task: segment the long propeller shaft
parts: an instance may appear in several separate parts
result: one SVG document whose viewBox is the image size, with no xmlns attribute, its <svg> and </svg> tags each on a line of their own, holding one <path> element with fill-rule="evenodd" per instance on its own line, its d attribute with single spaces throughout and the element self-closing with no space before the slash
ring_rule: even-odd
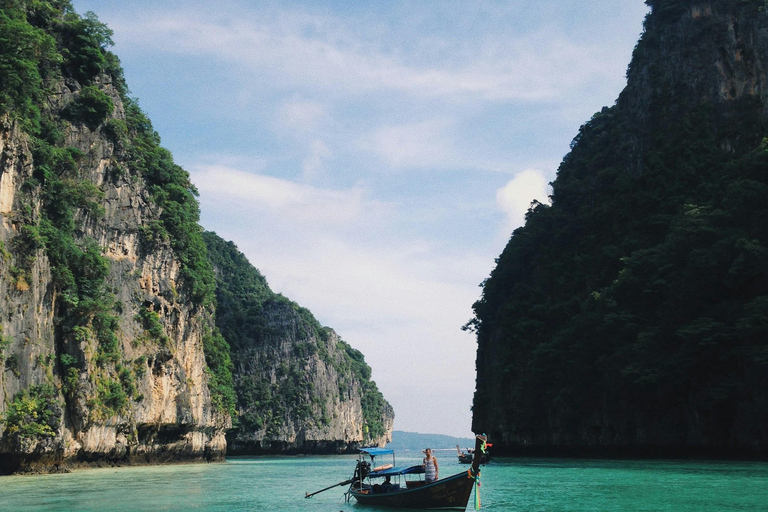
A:
<svg viewBox="0 0 768 512">
<path fill-rule="evenodd" d="M 311 493 L 306 493 L 305 498 L 309 498 L 317 494 L 336 487 L 349 484 L 353 482 L 354 480 L 355 479 L 350 479 L 330 486 L 317 491 L 310 494 Z"/>
</svg>

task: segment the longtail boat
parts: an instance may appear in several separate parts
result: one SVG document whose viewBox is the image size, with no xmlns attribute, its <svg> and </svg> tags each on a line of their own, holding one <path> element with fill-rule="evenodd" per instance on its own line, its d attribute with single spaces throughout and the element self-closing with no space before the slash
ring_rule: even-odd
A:
<svg viewBox="0 0 768 512">
<path fill-rule="evenodd" d="M 411 476 L 425 473 L 423 466 L 396 466 L 394 450 L 380 448 L 361 448 L 353 478 L 307 495 L 307 498 L 317 493 L 337 486 L 350 484 L 345 496 L 347 501 L 354 497 L 360 505 L 407 509 L 426 509 L 465 510 L 473 489 L 480 475 L 479 467 L 486 440 L 485 436 L 477 436 L 474 460 L 469 470 L 429 483 L 421 479 L 415 480 Z M 382 457 L 392 455 L 392 463 L 375 466 L 377 457 Z M 399 483 L 390 483 L 393 478 Z"/>
<path fill-rule="evenodd" d="M 458 454 L 458 459 L 459 463 L 464 464 L 471 464 L 473 460 L 474 450 L 469 448 L 463 453 L 458 444 L 456 446 Z M 482 453 L 481 458 L 481 464 L 485 464 L 491 459 L 490 454 L 488 450 L 492 445 L 491 443 L 486 443 L 486 450 Z"/>
</svg>

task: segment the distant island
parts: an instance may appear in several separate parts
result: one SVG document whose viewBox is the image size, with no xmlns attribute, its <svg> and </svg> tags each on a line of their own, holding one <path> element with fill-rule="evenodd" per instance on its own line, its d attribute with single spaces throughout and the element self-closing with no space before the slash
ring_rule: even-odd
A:
<svg viewBox="0 0 768 512">
<path fill-rule="evenodd" d="M 455 448 L 457 444 L 463 449 L 474 446 L 474 439 L 469 437 L 465 438 L 454 437 L 446 435 L 436 434 L 426 434 L 393 430 L 392 435 L 392 441 L 386 446 L 396 451 L 419 451 L 429 447 L 435 449 L 442 449 Z"/>
</svg>

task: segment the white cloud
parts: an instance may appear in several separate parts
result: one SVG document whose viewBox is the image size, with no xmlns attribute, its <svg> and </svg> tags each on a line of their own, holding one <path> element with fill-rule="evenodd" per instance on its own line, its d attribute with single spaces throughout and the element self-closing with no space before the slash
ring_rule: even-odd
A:
<svg viewBox="0 0 768 512">
<path fill-rule="evenodd" d="M 199 189 L 202 209 L 212 221 L 205 226 L 234 241 L 267 278 L 272 288 L 311 310 L 322 323 L 330 325 L 350 344 L 363 352 L 374 371 L 373 376 L 398 415 L 398 426 L 433 431 L 439 423 L 442 431 L 463 435 L 468 431 L 472 387 L 464 384 L 458 392 L 444 393 L 458 382 L 473 382 L 475 347 L 473 337 L 459 329 L 471 316 L 471 305 L 479 296 L 478 284 L 489 269 L 488 259 L 463 251 L 446 251 L 445 247 L 415 236 L 403 237 L 398 223 L 404 220 L 387 204 L 370 198 L 364 189 L 330 190 L 225 167 L 208 166 L 195 169 L 192 176 Z M 430 385 L 424 396 L 429 402 L 425 409 L 412 407 L 413 376 Z"/>
<path fill-rule="evenodd" d="M 519 173 L 502 188 L 498 190 L 496 195 L 497 205 L 507 214 L 507 232 L 511 231 L 524 224 L 526 214 L 533 200 L 537 200 L 543 203 L 548 203 L 549 187 L 548 182 L 543 172 L 535 169 L 528 169 Z"/>
<path fill-rule="evenodd" d="M 370 199 L 365 189 L 358 187 L 347 189 L 324 189 L 260 174 L 254 174 L 231 167 L 213 166 L 200 166 L 191 171 L 192 178 L 204 201 L 209 201 L 225 209 L 234 205 L 253 214 L 260 212 L 278 216 L 285 221 L 295 223 L 304 227 L 322 225 L 324 229 L 347 228 L 364 221 L 385 216 L 392 207 L 386 203 Z"/>
<path fill-rule="evenodd" d="M 320 140 L 315 140 L 310 145 L 310 154 L 303 160 L 302 167 L 303 172 L 302 176 L 305 181 L 313 181 L 318 175 L 324 160 L 331 156 L 331 153 L 327 146 Z"/>
<path fill-rule="evenodd" d="M 242 223 L 229 227 L 252 235 L 239 237 L 254 257 L 251 261 L 257 266 L 270 269 L 270 281 L 291 296 L 303 296 L 309 303 L 318 304 L 313 310 L 322 316 L 339 316 L 371 323 L 384 318 L 406 323 L 425 321 L 446 314 L 455 318 L 457 328 L 464 322 L 476 297 L 474 288 L 481 278 L 472 271 L 487 264 L 484 259 L 472 253 L 458 252 L 447 253 L 443 247 L 416 237 L 402 238 L 393 224 L 404 219 L 394 213 L 392 205 L 369 198 L 364 189 L 330 190 L 224 167 L 206 166 L 193 171 L 192 176 L 200 192 L 201 203 L 205 210 L 227 223 L 226 215 L 247 218 L 257 210 L 272 217 L 276 222 L 253 224 Z M 281 244 L 291 244 L 291 239 L 300 239 L 308 249 L 300 253 L 275 246 Z M 272 241 L 268 247 L 261 243 L 266 238 Z M 236 213 L 231 210 L 232 204 L 237 205 Z M 249 239 L 257 243 L 249 246 Z"/>
<path fill-rule="evenodd" d="M 316 130 L 319 122 L 326 114 L 326 106 L 318 102 L 303 100 L 295 97 L 281 105 L 278 115 L 277 123 L 278 128 L 300 134 L 304 134 Z"/>
<path fill-rule="evenodd" d="M 422 122 L 398 125 L 390 125 L 382 127 L 369 136 L 362 142 L 361 146 L 377 154 L 392 167 L 396 168 L 407 167 L 430 167 L 448 164 L 455 161 L 456 157 L 450 131 L 452 123 L 445 119 L 433 119 Z"/>
<path fill-rule="evenodd" d="M 333 319 L 332 327 L 347 341 L 365 354 L 366 360 L 374 370 L 373 377 L 396 410 L 398 425 L 423 428 L 441 422 L 455 434 L 469 432 L 468 412 L 471 405 L 472 387 L 464 385 L 457 392 L 445 393 L 457 383 L 472 382 L 474 377 L 475 344 L 472 336 L 459 329 L 471 316 L 471 305 L 479 296 L 479 276 L 471 279 L 471 285 L 450 275 L 447 268 L 464 267 L 468 262 L 451 261 L 424 244 L 405 241 L 391 246 L 386 242 L 362 245 L 356 242 L 320 234 L 309 239 L 302 253 L 275 252 L 273 247 L 265 247 L 255 238 L 239 245 L 267 276 L 272 287 L 303 305 L 308 305 L 321 322 Z M 413 392 L 419 392 L 426 401 L 420 408 L 412 408 Z M 431 419 L 422 418 L 420 414 L 431 414 Z M 287 236 L 307 236 L 295 233 Z"/>
<path fill-rule="evenodd" d="M 125 42 L 152 51 L 214 57 L 237 66 L 232 76 L 246 72 L 270 76 L 278 83 L 270 84 L 290 88 L 303 86 L 346 94 L 388 90 L 404 92 L 415 97 L 453 97 L 457 99 L 514 100 L 538 100 L 562 97 L 570 90 L 601 80 L 617 81 L 615 70 L 606 68 L 606 62 L 614 62 L 608 56 L 614 49 L 610 46 L 584 45 L 557 32 L 555 27 L 542 27 L 537 32 L 515 35 L 493 33 L 490 37 L 462 41 L 462 46 L 432 37 L 426 49 L 409 47 L 410 39 L 385 47 L 352 28 L 351 21 L 318 16 L 296 11 L 275 14 L 261 12 L 255 21 L 249 16 L 226 18 L 207 16 L 192 12 L 155 10 L 150 15 L 121 21 L 113 26 Z M 446 46 L 446 51 L 435 57 L 433 47 Z M 408 57 L 421 55 L 426 60 Z"/>
</svg>

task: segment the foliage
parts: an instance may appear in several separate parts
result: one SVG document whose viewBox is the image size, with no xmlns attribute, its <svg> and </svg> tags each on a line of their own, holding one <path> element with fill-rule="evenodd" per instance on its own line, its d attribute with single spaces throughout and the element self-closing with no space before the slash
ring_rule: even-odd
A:
<svg viewBox="0 0 768 512">
<path fill-rule="evenodd" d="M 162 221 L 149 221 L 140 227 L 139 230 L 142 245 L 147 252 L 166 242 L 171 238 Z"/>
<path fill-rule="evenodd" d="M 386 432 L 386 426 L 383 420 L 390 407 L 374 381 L 362 381 L 361 402 L 365 431 L 364 442 L 375 442 L 383 437 Z"/>
<path fill-rule="evenodd" d="M 31 225 L 22 225 L 18 235 L 12 239 L 12 245 L 15 250 L 21 268 L 11 274 L 25 273 L 30 270 L 36 259 L 38 250 L 44 246 L 44 241 L 37 226 Z M 20 275 L 14 275 L 17 279 Z"/>
<path fill-rule="evenodd" d="M 5 369 L 9 370 L 17 378 L 21 377 L 20 376 L 19 360 L 17 354 L 12 354 L 6 358 L 5 363 Z"/>
<path fill-rule="evenodd" d="M 55 436 L 59 426 L 61 412 L 56 392 L 51 385 L 31 386 L 28 390 L 18 393 L 8 405 L 3 422 L 5 423 L 7 435 L 16 435 L 22 438 L 45 437 L 51 437 Z"/>
<path fill-rule="evenodd" d="M 74 148 L 60 148 L 38 138 L 33 147 L 33 156 L 36 166 L 34 177 L 42 189 L 42 196 L 44 200 L 43 217 L 34 229 L 38 230 L 40 239 L 44 244 L 51 263 L 54 281 L 60 288 L 67 310 L 70 327 L 90 321 L 91 314 L 98 310 L 108 309 L 112 304 L 102 287 L 109 270 L 109 263 L 95 242 L 86 240 L 83 245 L 78 245 L 74 238 L 76 210 L 83 209 L 99 216 L 103 210 L 97 202 L 104 194 L 88 181 L 77 179 L 77 161 L 82 154 Z"/>
<path fill-rule="evenodd" d="M 62 112 L 62 116 L 72 122 L 84 124 L 92 130 L 96 129 L 113 111 L 114 105 L 110 97 L 95 86 L 85 86 L 76 97 Z M 114 130 L 117 124 L 113 123 L 111 128 Z M 119 124 L 117 128 L 119 132 Z"/>
<path fill-rule="evenodd" d="M 136 388 L 134 374 L 131 368 L 120 366 L 118 369 L 118 377 L 122 388 L 124 393 L 128 396 L 133 396 L 136 392 Z"/>
<path fill-rule="evenodd" d="M 136 320 L 141 323 L 146 332 L 150 338 L 158 341 L 163 346 L 168 343 L 168 339 L 158 313 L 148 308 L 141 308 L 136 316 Z"/>
<path fill-rule="evenodd" d="M 233 366 L 230 358 L 229 345 L 215 326 L 212 331 L 203 337 L 203 345 L 209 379 L 209 386 L 212 402 L 215 408 L 222 412 L 227 412 L 234 417 L 235 413 L 236 399 L 233 385 L 232 372 Z"/>
<path fill-rule="evenodd" d="M 261 429 L 270 421 L 268 416 L 272 413 L 273 408 L 269 407 L 272 402 L 272 387 L 269 382 L 258 378 L 241 378 L 237 380 L 236 391 L 238 403 L 244 407 L 244 414 L 239 417 L 239 424 L 238 429 L 245 433 L 257 431 Z"/>
<path fill-rule="evenodd" d="M 115 118 L 111 118 L 106 121 L 104 129 L 106 134 L 116 144 L 123 147 L 128 139 L 129 135 L 127 126 L 124 120 Z"/>
<path fill-rule="evenodd" d="M 102 366 L 112 363 L 117 363 L 121 355 L 120 344 L 117 333 L 119 327 L 118 322 L 118 317 L 112 313 L 113 299 L 110 297 L 107 302 L 94 301 L 93 317 L 91 324 L 98 340 L 97 363 Z"/>
<path fill-rule="evenodd" d="M 378 388 L 375 382 L 371 381 L 371 369 L 365 362 L 363 354 L 343 341 L 339 341 L 339 346 L 344 352 L 346 366 L 352 373 L 362 389 L 360 396 L 364 423 L 366 430 L 366 442 L 372 442 L 380 438 L 387 432 L 383 420 L 387 413 L 389 405 Z"/>
<path fill-rule="evenodd" d="M 238 350 L 247 346 L 253 341 L 258 341 L 264 329 L 262 311 L 265 301 L 275 298 L 265 279 L 258 270 L 249 263 L 243 254 L 238 251 L 234 243 L 225 241 L 212 232 L 204 232 L 203 237 L 212 266 L 216 269 L 216 300 L 217 304 L 216 323 L 225 339 L 229 342 L 233 350 Z"/>
<path fill-rule="evenodd" d="M 673 89 L 660 55 L 674 51 L 660 44 L 658 31 L 644 34 L 630 67 L 648 74 L 644 91 L 632 80 L 616 105 L 602 110 L 581 128 L 553 183 L 552 205 L 533 204 L 524 226 L 515 231 L 484 286 L 469 327 L 478 331 L 478 379 L 474 407 L 476 431 L 496 424 L 522 442 L 598 443 L 617 438 L 623 442 L 685 444 L 749 443 L 744 439 L 768 433 L 768 414 L 762 404 L 768 371 L 765 319 L 768 293 L 768 228 L 768 144 L 760 141 L 768 123 L 760 99 L 747 96 L 725 102 L 705 101 L 694 83 L 677 83 Z M 706 55 L 718 34 L 705 25 L 691 25 L 687 53 Z M 655 2 L 650 25 L 664 23 L 684 2 Z M 634 101 L 639 94 L 649 95 L 641 113 Z"/>
<path fill-rule="evenodd" d="M 21 119 L 26 129 L 37 135 L 42 121 L 39 106 L 44 104 L 48 83 L 57 77 L 66 76 L 73 78 L 87 87 L 98 74 L 105 73 L 111 76 L 112 82 L 123 95 L 126 90 L 119 61 L 107 48 L 112 45 L 112 32 L 90 11 L 83 18 L 76 14 L 68 0 L 5 0 L 0 15 L 0 114 L 9 113 Z M 86 110 L 94 109 L 93 115 L 103 109 L 105 104 L 103 96 L 93 94 L 91 89 L 81 101 L 92 105 L 79 105 Z"/>
<path fill-rule="evenodd" d="M 159 135 L 153 130 L 150 121 L 134 102 L 126 98 L 126 122 L 131 139 L 127 152 L 131 167 L 144 178 L 154 202 L 161 210 L 162 232 L 153 227 L 152 241 L 169 236 L 172 247 L 181 261 L 181 275 L 194 303 L 206 306 L 213 301 L 215 284 L 213 274 L 199 224 L 199 207 L 196 199 L 197 191 L 190 181 L 188 173 L 174 162 L 169 151 L 161 147 Z"/>
<path fill-rule="evenodd" d="M 146 374 L 147 366 L 147 357 L 143 355 L 134 360 L 134 372 L 137 378 L 142 378 Z"/>
<path fill-rule="evenodd" d="M 91 406 L 96 416 L 100 416 L 106 418 L 118 415 L 123 411 L 128 402 L 129 395 L 120 381 L 109 378 L 101 378 L 96 381 L 97 389 L 97 399 Z"/>
<path fill-rule="evenodd" d="M 63 65 L 70 75 L 81 83 L 88 83 L 100 73 L 111 70 L 113 61 L 108 56 L 106 48 L 113 45 L 111 38 L 113 32 L 105 25 L 101 23 L 93 12 L 87 12 L 83 18 L 70 11 L 65 13 L 64 20 L 60 30 L 62 45 Z"/>
<path fill-rule="evenodd" d="M 26 122 L 27 127 L 33 129 L 39 125 L 40 112 L 38 107 L 42 102 L 44 95 L 43 79 L 52 73 L 56 65 L 61 62 L 61 57 L 56 51 L 55 39 L 44 31 L 29 24 L 25 18 L 24 11 L 19 8 L 4 8 L 0 13 L 0 113 L 13 112 Z"/>
<path fill-rule="evenodd" d="M 69 354 L 64 353 L 59 356 L 59 359 L 63 368 L 63 390 L 67 396 L 72 397 L 76 395 L 80 374 L 79 363 L 76 357 Z"/>
<path fill-rule="evenodd" d="M 265 279 L 232 242 L 226 242 L 214 233 L 206 232 L 204 236 L 211 262 L 216 273 L 217 326 L 230 344 L 233 358 L 239 366 L 248 367 L 250 354 L 254 349 L 263 345 L 269 337 L 287 335 L 272 330 L 268 325 L 275 316 L 290 318 L 296 329 L 293 347 L 293 358 L 286 361 L 265 357 L 262 363 L 268 371 L 271 364 L 275 366 L 275 381 L 261 380 L 259 374 L 243 373 L 234 380 L 238 409 L 243 412 L 239 419 L 238 431 L 246 435 L 264 428 L 268 437 L 276 435 L 286 420 L 327 426 L 332 421 L 323 397 L 318 396 L 306 371 L 307 360 L 315 356 L 337 371 L 339 378 L 339 401 L 344 401 L 350 389 L 360 389 L 364 420 L 369 434 L 366 440 L 379 437 L 385 433 L 383 421 L 389 406 L 371 379 L 371 372 L 361 353 L 342 341 L 331 347 L 332 331 L 320 324 L 310 311 L 271 291 Z"/>
<path fill-rule="evenodd" d="M 4 363 L 5 357 L 5 350 L 12 344 L 12 340 L 3 334 L 3 329 L 1 324 L 0 326 L 0 364 Z"/>
</svg>

